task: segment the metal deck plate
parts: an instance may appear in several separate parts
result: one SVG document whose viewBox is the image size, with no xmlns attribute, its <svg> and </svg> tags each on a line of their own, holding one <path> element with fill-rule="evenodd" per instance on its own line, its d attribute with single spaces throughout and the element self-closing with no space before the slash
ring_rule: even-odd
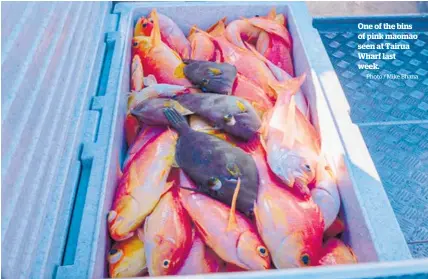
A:
<svg viewBox="0 0 428 279">
<path fill-rule="evenodd" d="M 397 60 L 378 60 L 380 70 L 371 72 L 358 69 L 357 63 L 365 63 L 359 59 L 357 53 L 357 44 L 365 42 L 357 39 L 357 25 L 358 19 L 314 19 L 314 25 L 318 30 L 346 95 L 351 111 L 351 119 L 359 126 L 402 230 L 405 236 L 410 249 L 414 257 L 428 257 L 428 31 L 423 29 L 424 23 L 426 30 L 428 25 L 427 17 L 384 18 L 388 21 L 415 23 L 418 39 L 411 41 L 410 50 L 394 50 L 397 54 Z M 397 74 L 418 75 L 418 79 L 396 80 L 389 79 L 377 80 L 365 78 L 368 73 L 379 74 L 393 73 Z M 372 22 L 382 22 L 382 17 L 372 18 Z"/>
</svg>

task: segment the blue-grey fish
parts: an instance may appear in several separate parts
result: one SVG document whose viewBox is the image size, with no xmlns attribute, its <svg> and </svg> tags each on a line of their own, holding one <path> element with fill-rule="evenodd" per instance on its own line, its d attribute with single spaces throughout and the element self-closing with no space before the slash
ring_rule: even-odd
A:
<svg viewBox="0 0 428 279">
<path fill-rule="evenodd" d="M 179 133 L 179 137 L 176 147 L 176 153 L 175 158 L 178 165 L 196 184 L 200 191 L 230 206 L 238 178 L 241 180 L 241 184 L 236 206 L 238 210 L 246 214 L 251 214 L 257 196 L 259 181 L 256 165 L 252 157 L 241 149 L 225 141 L 221 140 L 214 136 L 191 129 L 184 117 L 173 108 L 165 108 L 163 111 L 170 124 Z"/>
</svg>

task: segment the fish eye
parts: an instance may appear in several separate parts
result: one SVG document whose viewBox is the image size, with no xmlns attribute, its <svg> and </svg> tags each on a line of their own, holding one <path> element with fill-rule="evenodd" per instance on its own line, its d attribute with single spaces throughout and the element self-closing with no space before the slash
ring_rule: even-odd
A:
<svg viewBox="0 0 428 279">
<path fill-rule="evenodd" d="M 138 42 L 136 41 L 133 42 L 133 47 L 137 47 L 138 46 Z"/>
<path fill-rule="evenodd" d="M 154 23 L 154 22 L 152 18 L 150 18 L 150 22 L 153 23 Z"/>
<path fill-rule="evenodd" d="M 255 15 L 255 17 L 259 17 L 259 15 Z"/>
<path fill-rule="evenodd" d="M 266 248 L 267 247 L 262 246 L 258 246 L 257 249 L 258 252 L 261 257 L 266 257 L 268 256 L 268 252 Z"/>
<path fill-rule="evenodd" d="M 123 254 L 122 250 L 113 248 L 109 252 L 108 262 L 111 264 L 114 264 L 118 262 L 122 258 Z"/>
<path fill-rule="evenodd" d="M 311 170 L 311 168 L 309 164 L 305 164 L 304 166 L 306 170 L 310 172 Z"/>
<path fill-rule="evenodd" d="M 203 86 L 204 84 L 204 86 L 207 85 L 209 82 L 209 80 L 205 78 L 203 78 L 201 82 Z"/>
<path fill-rule="evenodd" d="M 305 253 L 301 255 L 301 260 L 302 264 L 306 266 L 310 265 L 310 258 L 308 254 L 306 253 Z"/>
<path fill-rule="evenodd" d="M 234 116 L 232 114 L 228 114 L 223 117 L 223 118 L 225 122 L 228 126 L 232 126 L 235 125 L 236 121 Z"/>
<path fill-rule="evenodd" d="M 168 268 L 170 264 L 170 260 L 165 259 L 162 264 L 163 268 Z"/>
<path fill-rule="evenodd" d="M 144 29 L 147 25 L 147 23 L 143 23 L 142 26 Z"/>
<path fill-rule="evenodd" d="M 208 181 L 208 185 L 210 189 L 216 191 L 220 189 L 221 189 L 222 185 L 221 181 L 217 178 L 215 177 L 211 177 Z"/>
</svg>

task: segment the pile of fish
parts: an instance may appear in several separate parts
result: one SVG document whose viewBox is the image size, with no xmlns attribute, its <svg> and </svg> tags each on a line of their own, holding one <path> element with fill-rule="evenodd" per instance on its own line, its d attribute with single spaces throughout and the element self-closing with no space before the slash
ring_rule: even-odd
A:
<svg viewBox="0 0 428 279">
<path fill-rule="evenodd" d="M 126 138 L 129 148 L 108 220 L 109 234 L 115 242 L 107 256 L 110 277 L 151 276 L 181 274 L 193 274 L 354 263 L 356 258 L 351 249 L 338 238 L 345 228 L 338 215 L 340 203 L 335 174 L 322 150 L 320 136 L 311 123 L 310 106 L 300 88 L 305 80 L 305 75 L 294 77 L 292 58 L 292 39 L 286 27 L 285 17 L 273 10 L 267 15 L 235 20 L 226 25 L 226 18 L 222 19 L 205 31 L 193 25 L 187 38 L 172 19 L 153 10 L 147 17 L 141 17 L 136 24 L 132 44 L 131 89 L 125 126 Z"/>
</svg>

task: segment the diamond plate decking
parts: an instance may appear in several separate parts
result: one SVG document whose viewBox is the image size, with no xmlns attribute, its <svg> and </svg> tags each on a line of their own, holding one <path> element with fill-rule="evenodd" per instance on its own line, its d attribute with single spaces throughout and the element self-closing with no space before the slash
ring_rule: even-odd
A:
<svg viewBox="0 0 428 279">
<path fill-rule="evenodd" d="M 351 23 L 345 19 L 329 20 L 329 24 L 335 21 L 334 27 L 330 27 L 321 19 L 316 19 L 313 24 L 319 31 L 325 47 L 329 55 L 351 108 L 351 117 L 354 123 L 358 124 L 373 160 L 410 249 L 414 257 L 428 257 L 428 34 L 427 30 L 417 29 L 418 39 L 411 41 L 410 50 L 384 50 L 383 53 L 396 53 L 397 60 L 376 60 L 381 69 L 376 71 L 358 70 L 358 63 L 369 63 L 359 59 L 357 53 L 357 44 L 372 43 L 357 39 L 356 23 L 355 29 L 349 28 Z M 367 79 L 367 74 L 392 74 L 418 75 L 418 79 Z M 368 51 L 363 52 L 380 53 L 375 50 Z M 391 42 L 386 40 L 378 40 L 376 42 Z M 412 18 L 407 18 L 407 22 L 411 22 Z M 395 20 L 400 23 L 400 18 Z M 428 26 L 427 20 L 424 25 Z"/>
</svg>

